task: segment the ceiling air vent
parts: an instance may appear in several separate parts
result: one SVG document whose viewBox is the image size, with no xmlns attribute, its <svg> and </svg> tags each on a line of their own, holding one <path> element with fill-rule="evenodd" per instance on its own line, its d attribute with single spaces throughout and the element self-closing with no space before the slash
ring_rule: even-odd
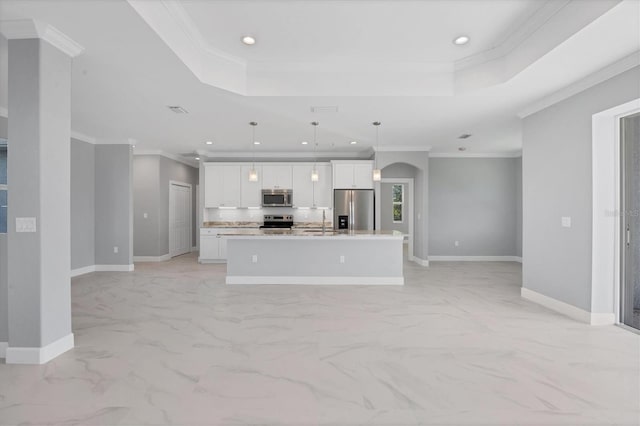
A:
<svg viewBox="0 0 640 426">
<path fill-rule="evenodd" d="M 312 106 L 310 109 L 312 113 L 337 113 L 338 111 L 338 106 Z"/>
<path fill-rule="evenodd" d="M 169 109 L 173 112 L 177 114 L 188 114 L 188 111 L 182 107 L 180 106 L 168 106 Z"/>
<path fill-rule="evenodd" d="M 466 139 L 472 136 L 472 134 L 468 134 L 466 133 L 461 135 L 457 138 L 460 139 Z"/>
</svg>

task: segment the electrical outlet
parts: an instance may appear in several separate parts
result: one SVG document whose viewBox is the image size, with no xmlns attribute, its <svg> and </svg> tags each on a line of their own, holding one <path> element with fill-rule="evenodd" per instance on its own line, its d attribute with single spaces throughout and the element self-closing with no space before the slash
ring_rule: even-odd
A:
<svg viewBox="0 0 640 426">
<path fill-rule="evenodd" d="M 143 213 L 143 218 L 146 219 L 148 218 L 148 213 L 144 212 L 146 213 Z"/>
<path fill-rule="evenodd" d="M 459 246 L 459 241 L 455 240 L 457 241 L 454 241 L 454 246 L 457 247 Z"/>
<path fill-rule="evenodd" d="M 116 254 L 120 251 L 119 250 L 118 246 L 114 246 L 113 249 L 114 254 Z"/>
<path fill-rule="evenodd" d="M 345 263 L 345 257 L 346 256 L 342 255 L 340 257 L 340 263 L 343 264 Z"/>
<path fill-rule="evenodd" d="M 252 263 L 258 263 L 258 256 L 256 255 L 252 255 Z"/>
<path fill-rule="evenodd" d="M 562 217 L 561 219 L 561 223 L 562 227 L 565 227 L 570 228 L 571 226 L 571 217 Z"/>
</svg>

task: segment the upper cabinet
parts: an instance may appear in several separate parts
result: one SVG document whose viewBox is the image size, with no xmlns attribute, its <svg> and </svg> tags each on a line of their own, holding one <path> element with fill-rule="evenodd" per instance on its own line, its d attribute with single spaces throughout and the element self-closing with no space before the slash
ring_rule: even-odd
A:
<svg viewBox="0 0 640 426">
<path fill-rule="evenodd" d="M 240 206 L 241 189 L 241 166 L 228 164 L 218 164 L 210 163 L 205 165 L 205 196 L 204 204 L 206 208 L 217 207 L 236 207 Z"/>
<path fill-rule="evenodd" d="M 293 184 L 293 204 L 297 207 L 331 207 L 332 181 L 331 164 L 323 163 L 311 164 L 305 163 L 303 164 L 295 164 L 292 166 Z M 318 181 L 314 182 L 310 179 L 314 165 L 318 174 Z"/>
<path fill-rule="evenodd" d="M 333 188 L 338 189 L 373 189 L 373 181 L 372 177 L 373 169 L 373 162 L 368 160 L 363 161 L 332 161 L 333 171 Z"/>
<path fill-rule="evenodd" d="M 292 165 L 280 164 L 262 164 L 262 189 L 292 189 Z"/>
<path fill-rule="evenodd" d="M 261 207 L 262 171 L 262 167 L 258 165 L 241 165 L 241 182 L 240 207 Z M 258 177 L 257 181 L 253 182 L 249 180 L 249 176 L 250 172 L 254 167 Z"/>
</svg>

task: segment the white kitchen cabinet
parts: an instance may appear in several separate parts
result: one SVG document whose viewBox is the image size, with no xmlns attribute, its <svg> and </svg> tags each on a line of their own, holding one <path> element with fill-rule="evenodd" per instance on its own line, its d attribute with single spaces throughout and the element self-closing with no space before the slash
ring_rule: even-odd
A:
<svg viewBox="0 0 640 426">
<path fill-rule="evenodd" d="M 292 189 L 292 165 L 280 164 L 262 164 L 262 189 Z"/>
<path fill-rule="evenodd" d="M 333 193 L 332 178 L 332 166 L 329 164 L 319 164 L 316 166 L 319 176 L 319 180 L 314 183 L 314 196 L 313 207 L 333 207 L 332 197 Z"/>
<path fill-rule="evenodd" d="M 201 228 L 200 243 L 200 250 L 199 263 L 220 263 L 226 261 L 227 255 L 227 240 L 221 234 L 237 232 L 240 228 Z"/>
<path fill-rule="evenodd" d="M 351 162 L 347 161 L 337 161 L 332 162 L 333 170 L 333 189 L 373 189 L 373 182 L 372 178 L 373 164 L 371 161 L 355 161 Z"/>
<path fill-rule="evenodd" d="M 314 164 L 299 164 L 293 165 L 293 196 L 294 206 L 299 207 L 331 207 L 332 203 L 332 181 L 331 164 L 319 163 L 315 165 L 319 178 L 317 182 L 311 181 L 311 174 L 314 167 Z"/>
<path fill-rule="evenodd" d="M 241 166 L 237 165 L 224 164 L 205 164 L 205 208 L 226 207 L 236 207 L 240 206 L 241 189 Z"/>
<path fill-rule="evenodd" d="M 256 172 L 258 176 L 258 181 L 254 182 L 249 181 L 249 173 L 254 167 L 253 165 L 243 165 L 241 168 L 241 176 L 240 187 L 241 185 L 240 204 L 241 207 L 261 207 L 262 167 L 257 165 L 255 167 Z"/>
</svg>

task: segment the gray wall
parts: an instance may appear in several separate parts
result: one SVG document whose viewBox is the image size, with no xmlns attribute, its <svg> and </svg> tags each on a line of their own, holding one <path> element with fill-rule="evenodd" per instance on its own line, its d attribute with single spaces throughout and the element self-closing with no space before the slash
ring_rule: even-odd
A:
<svg viewBox="0 0 640 426">
<path fill-rule="evenodd" d="M 518 252 L 517 247 L 517 208 L 518 158 L 431 158 L 429 172 L 429 202 L 430 256 L 516 256 Z M 459 247 L 454 245 L 455 240 L 459 242 Z"/>
<path fill-rule="evenodd" d="M 408 184 L 398 183 L 404 185 L 404 202 L 403 221 L 400 223 L 394 223 L 393 219 L 392 202 L 392 188 L 395 183 L 381 183 L 381 191 L 380 195 L 381 201 L 381 213 L 380 221 L 382 230 L 394 230 L 399 231 L 407 235 L 409 231 L 409 222 L 408 209 L 410 197 L 408 189 Z"/>
<path fill-rule="evenodd" d="M 591 299 L 592 185 L 592 115 L 640 97 L 640 66 L 630 70 L 525 118 L 523 122 L 523 287 L 591 312 Z M 561 216 L 572 216 L 572 228 L 561 227 Z"/>
<path fill-rule="evenodd" d="M 133 197 L 132 154 L 130 145 L 95 145 L 95 168 L 95 256 L 97 265 L 133 265 Z M 118 253 L 114 253 L 114 247 L 118 247 Z"/>
<path fill-rule="evenodd" d="M 522 157 L 518 157 L 516 163 L 516 256 L 522 257 L 522 246 L 523 242 L 522 240 L 523 232 L 522 228 L 523 222 L 523 216 L 522 189 Z"/>
<path fill-rule="evenodd" d="M 95 265 L 95 149 L 94 145 L 71 138 L 71 270 Z"/>
<path fill-rule="evenodd" d="M 8 285 L 7 262 L 7 234 L 0 234 L 0 342 L 8 342 Z"/>
<path fill-rule="evenodd" d="M 169 253 L 169 189 L 170 181 L 176 181 L 192 185 L 192 246 L 196 245 L 197 232 L 199 227 L 196 208 L 196 186 L 199 181 L 199 174 L 198 169 L 168 158 L 157 155 L 135 155 L 134 163 L 134 256 L 161 256 Z M 147 213 L 148 217 L 144 219 L 144 213 Z"/>
</svg>

